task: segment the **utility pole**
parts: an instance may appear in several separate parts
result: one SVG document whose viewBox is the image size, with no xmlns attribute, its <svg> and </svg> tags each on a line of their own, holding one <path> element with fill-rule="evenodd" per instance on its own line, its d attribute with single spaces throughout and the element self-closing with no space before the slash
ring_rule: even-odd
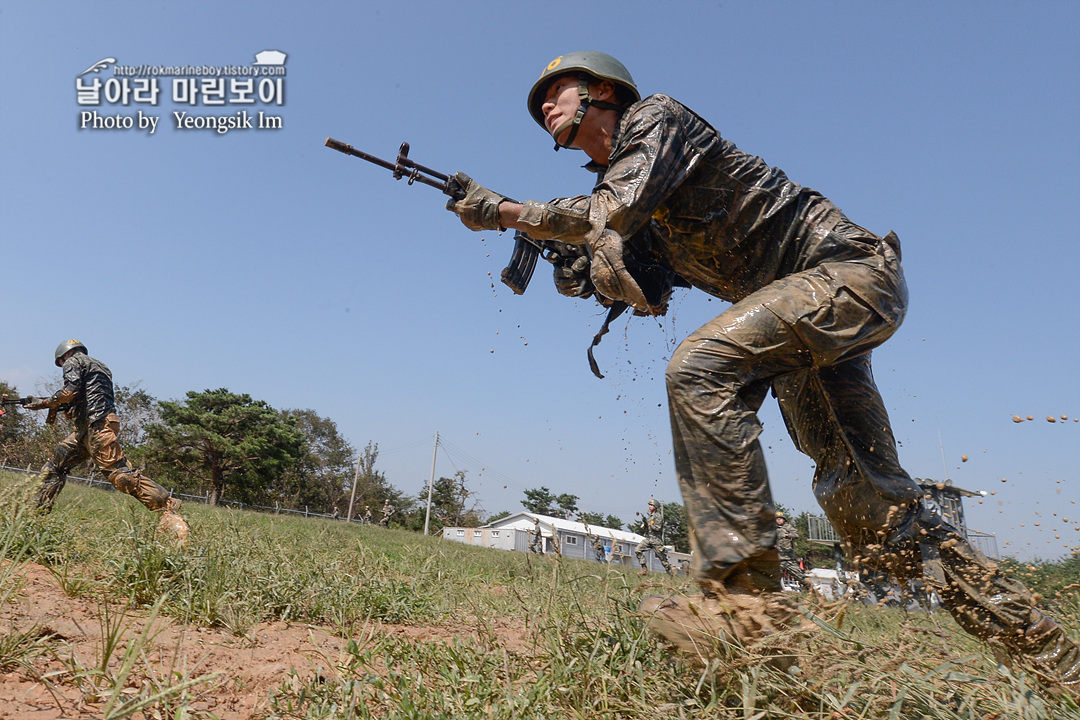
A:
<svg viewBox="0 0 1080 720">
<path fill-rule="evenodd" d="M 424 529 L 424 536 L 428 535 L 429 531 L 429 525 L 431 510 L 432 497 L 437 451 L 439 439 L 439 432 L 436 431 L 433 451 L 433 455 L 428 495 Z"/>
<path fill-rule="evenodd" d="M 356 469 L 354 476 L 354 480 L 351 491 L 347 515 L 347 522 L 351 522 L 352 518 L 356 489 L 360 472 L 360 468 L 363 456 L 363 453 L 359 453 L 358 457 Z"/>
</svg>

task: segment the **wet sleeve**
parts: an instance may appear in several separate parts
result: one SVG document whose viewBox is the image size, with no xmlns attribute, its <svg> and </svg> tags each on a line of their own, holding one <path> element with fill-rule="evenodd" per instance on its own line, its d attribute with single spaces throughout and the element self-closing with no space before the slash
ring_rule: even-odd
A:
<svg viewBox="0 0 1080 720">
<path fill-rule="evenodd" d="M 76 355 L 63 365 L 63 374 L 64 386 L 53 395 L 50 400 L 58 405 L 74 400 L 83 385 L 83 375 L 81 366 L 77 359 L 80 356 Z"/>
<path fill-rule="evenodd" d="M 533 227 L 528 234 L 541 239 L 557 239 L 580 245 L 595 225 L 607 226 L 625 237 L 635 233 L 648 221 L 659 204 L 678 187 L 695 168 L 702 154 L 689 140 L 680 114 L 670 102 L 653 101 L 639 104 L 623 122 L 623 128 L 607 169 L 591 195 L 557 199 L 544 203 L 531 201 L 525 204 L 519 220 Z"/>
</svg>

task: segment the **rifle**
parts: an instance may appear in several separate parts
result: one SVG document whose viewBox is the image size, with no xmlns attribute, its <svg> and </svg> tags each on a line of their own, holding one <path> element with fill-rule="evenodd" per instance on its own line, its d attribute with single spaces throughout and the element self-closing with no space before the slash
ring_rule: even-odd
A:
<svg viewBox="0 0 1080 720">
<path fill-rule="evenodd" d="M 573 247 L 561 242 L 550 240 L 537 240 L 520 231 L 515 231 L 513 252 L 510 261 L 501 274 L 501 280 L 516 294 L 524 294 L 535 268 L 537 257 L 542 255 L 545 259 L 554 264 L 559 262 L 562 257 L 580 254 Z M 416 182 L 433 187 L 459 201 L 463 196 L 451 189 L 450 176 L 419 164 L 408 157 L 410 145 L 406 142 L 401 144 L 396 160 L 391 162 L 358 150 L 350 145 L 328 137 L 324 145 L 345 154 L 351 155 L 392 171 L 394 179 L 399 180 L 406 177 L 410 186 Z"/>
<path fill-rule="evenodd" d="M 34 399 L 31 396 L 19 398 L 11 398 L 4 395 L 0 400 L 0 406 L 15 406 L 24 407 Z M 54 425 L 57 415 L 59 411 L 66 411 L 70 405 L 66 403 L 62 405 L 49 408 L 45 423 L 47 425 Z M 0 409 L 0 415 L 5 414 Z"/>
</svg>

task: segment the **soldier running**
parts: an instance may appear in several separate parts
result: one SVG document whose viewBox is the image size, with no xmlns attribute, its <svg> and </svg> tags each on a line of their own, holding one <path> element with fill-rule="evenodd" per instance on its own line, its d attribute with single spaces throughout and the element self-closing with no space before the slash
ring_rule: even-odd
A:
<svg viewBox="0 0 1080 720">
<path fill-rule="evenodd" d="M 694 576 L 704 593 L 690 598 L 652 598 L 641 606 L 655 629 L 683 647 L 722 631 L 750 641 L 763 631 L 739 621 L 737 608 L 748 605 L 781 628 L 798 617 L 778 595 L 781 577 L 774 510 L 756 413 L 771 389 L 796 446 L 815 461 L 814 494 L 851 554 L 905 579 L 923 574 L 956 620 L 972 635 L 999 642 L 1062 683 L 1080 683 L 1080 649 L 1037 605 L 1031 593 L 976 550 L 901 467 L 887 412 L 871 374 L 871 351 L 894 334 L 906 314 L 908 295 L 896 233 L 878 235 L 858 225 L 821 194 L 790 181 L 782 171 L 739 149 L 697 114 L 673 98 L 658 94 L 642 99 L 630 73 L 617 59 L 599 52 L 573 52 L 548 62 L 527 96 L 529 113 L 560 147 L 583 149 L 597 180 L 590 194 L 520 204 L 490 191 L 459 172 L 453 179 L 462 197 L 447 204 L 471 230 L 519 229 L 540 240 L 554 239 L 580 247 L 581 253 L 555 265 L 558 292 L 575 297 L 595 296 L 615 310 L 628 305 L 643 314 L 663 314 L 673 284 L 693 286 L 733 305 L 681 342 L 666 370 L 676 470 L 688 516 Z"/>
<path fill-rule="evenodd" d="M 664 523 L 663 514 L 658 501 L 654 499 L 650 499 L 648 504 L 649 512 L 647 516 L 638 515 L 642 518 L 644 536 L 635 549 L 635 555 L 641 567 L 641 575 L 649 572 L 644 553 L 651 548 L 669 575 L 673 575 L 674 571 L 669 561 L 666 549 L 663 542 L 663 527 Z"/>
<path fill-rule="evenodd" d="M 75 430 L 57 444 L 51 459 L 42 466 L 40 477 L 42 483 L 37 502 L 39 508 L 49 513 L 72 468 L 90 459 L 116 489 L 134 497 L 150 511 L 163 511 L 162 527 L 170 530 L 181 540 L 187 539 L 188 525 L 177 513 L 181 503 L 179 499 L 170 497 L 169 492 L 136 469 L 129 466 L 118 440 L 120 422 L 116 412 L 111 370 L 102 362 L 89 356 L 86 348 L 79 340 L 65 340 L 57 347 L 54 356 L 56 366 L 62 368 L 64 386 L 48 398 L 28 397 L 24 407 L 33 410 L 50 410 L 66 408 L 66 414 L 74 420 Z"/>
<path fill-rule="evenodd" d="M 800 566 L 795 551 L 795 544 L 799 537 L 798 529 L 786 522 L 786 517 L 782 511 L 776 511 L 777 539 L 777 548 L 779 556 L 782 575 L 786 574 L 801 587 L 805 587 L 806 583 L 804 571 Z"/>
</svg>

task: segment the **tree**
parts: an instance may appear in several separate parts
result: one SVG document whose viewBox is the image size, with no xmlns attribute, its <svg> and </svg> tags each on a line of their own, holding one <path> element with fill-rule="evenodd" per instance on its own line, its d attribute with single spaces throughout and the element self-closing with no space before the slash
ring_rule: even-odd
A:
<svg viewBox="0 0 1080 720">
<path fill-rule="evenodd" d="M 580 497 L 570 494 L 563 494 L 556 496 L 545 486 L 538 489 L 529 489 L 524 491 L 525 497 L 521 504 L 529 511 L 538 514 L 567 519 L 575 515 L 578 510 L 577 502 Z"/>
<path fill-rule="evenodd" d="M 369 442 L 358 460 L 359 472 L 356 478 L 356 490 L 353 508 L 353 517 L 363 517 L 365 507 L 370 508 L 373 514 L 378 514 L 386 500 L 396 508 L 395 518 L 411 509 L 413 505 L 412 499 L 407 497 L 403 493 L 388 482 L 384 473 L 375 469 L 375 465 L 379 452 L 377 443 Z"/>
<path fill-rule="evenodd" d="M 19 406 L 8 406 L 3 408 L 4 414 L 0 418 L 0 461 L 13 466 L 25 468 L 39 468 L 51 456 L 56 444 L 70 431 L 62 414 L 52 426 L 44 425 L 45 412 L 28 411 Z M 16 387 L 0 381 L 0 393 L 5 393 L 11 398 L 21 397 Z"/>
<path fill-rule="evenodd" d="M 121 428 L 118 441 L 125 450 L 143 445 L 148 439 L 147 426 L 161 422 L 160 406 L 157 400 L 137 384 L 130 386 L 115 387 L 114 398 L 118 416 L 121 422 Z"/>
<path fill-rule="evenodd" d="M 459 469 L 452 478 L 441 477 L 432 484 L 431 503 L 431 512 L 429 532 L 436 535 L 442 527 L 479 527 L 483 509 L 474 503 L 470 505 L 470 499 L 476 494 L 468 489 L 465 480 L 465 471 Z M 425 486 L 418 494 L 416 516 L 409 524 L 410 529 L 422 530 L 427 513 L 428 491 Z"/>
<path fill-rule="evenodd" d="M 314 410 L 291 409 L 282 411 L 281 415 L 284 420 L 293 424 L 303 435 L 305 441 L 303 453 L 296 463 L 281 476 L 280 484 L 270 492 L 276 501 L 293 508 L 313 507 L 330 514 L 336 508 L 341 515 L 346 514 L 349 495 L 354 476 L 354 462 L 357 451 L 339 434 L 335 421 L 320 416 Z"/>
<path fill-rule="evenodd" d="M 620 518 L 610 514 L 605 516 L 597 512 L 589 512 L 588 511 L 580 513 L 580 518 L 582 522 L 590 526 L 597 526 L 617 530 L 623 529 L 623 523 Z"/>
<path fill-rule="evenodd" d="M 525 498 L 521 504 L 530 512 L 542 515 L 552 515 L 554 511 L 555 497 L 548 488 L 543 486 L 538 489 L 528 489 L 524 491 Z"/>
<path fill-rule="evenodd" d="M 664 540 L 665 544 L 673 546 L 676 551 L 686 553 L 690 552 L 687 514 L 684 507 L 680 504 L 675 502 L 663 503 L 664 523 Z"/>
<path fill-rule="evenodd" d="M 188 391 L 185 402 L 159 402 L 162 423 L 148 426 L 152 456 L 161 462 L 183 470 L 209 491 L 211 504 L 217 505 L 228 487 L 232 496 L 243 502 L 256 503 L 267 499 L 264 490 L 278 485 L 283 474 L 301 458 L 304 451 L 304 434 L 265 402 L 253 400 L 248 394 L 234 394 L 223 388 L 200 392 Z"/>
</svg>

